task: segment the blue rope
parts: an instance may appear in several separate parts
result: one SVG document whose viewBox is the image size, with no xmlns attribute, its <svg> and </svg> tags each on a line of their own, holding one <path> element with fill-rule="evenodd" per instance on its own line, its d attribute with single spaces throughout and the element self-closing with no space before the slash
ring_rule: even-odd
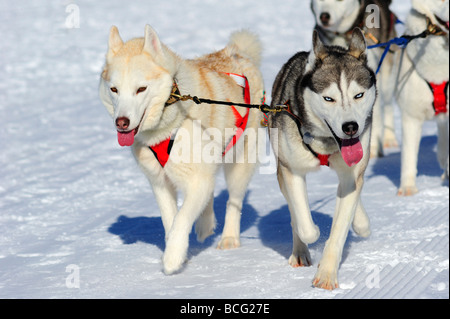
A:
<svg viewBox="0 0 450 319">
<path fill-rule="evenodd" d="M 411 40 L 404 37 L 399 37 L 401 38 L 395 38 L 387 42 L 374 45 L 368 47 L 368 49 L 372 49 L 382 47 L 386 47 L 381 57 L 376 73 L 377 74 L 379 73 L 380 69 L 385 58 L 390 49 L 391 45 L 394 44 L 400 47 L 404 48 Z"/>
<path fill-rule="evenodd" d="M 390 49 L 391 45 L 395 44 L 396 45 L 402 48 L 404 48 L 413 40 L 419 38 L 424 38 L 431 34 L 429 30 L 427 29 L 420 34 L 412 36 L 404 35 L 398 38 L 395 38 L 387 42 L 383 43 L 376 44 L 371 46 L 368 46 L 368 49 L 372 49 L 382 47 L 386 47 L 383 53 L 378 66 L 376 73 L 377 74 L 379 73 L 380 69 L 385 58 Z"/>
</svg>

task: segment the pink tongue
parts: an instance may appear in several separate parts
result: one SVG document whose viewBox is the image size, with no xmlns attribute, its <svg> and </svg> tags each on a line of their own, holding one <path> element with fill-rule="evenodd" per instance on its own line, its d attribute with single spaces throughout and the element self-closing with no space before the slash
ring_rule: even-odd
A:
<svg viewBox="0 0 450 319">
<path fill-rule="evenodd" d="M 134 142 L 135 129 L 131 131 L 127 132 L 117 132 L 118 138 L 118 142 L 120 146 L 131 146 Z"/>
<path fill-rule="evenodd" d="M 344 160 L 349 167 L 351 167 L 359 163 L 363 156 L 363 150 L 359 138 L 353 138 L 351 139 L 343 139 L 342 142 L 341 153 Z"/>
</svg>

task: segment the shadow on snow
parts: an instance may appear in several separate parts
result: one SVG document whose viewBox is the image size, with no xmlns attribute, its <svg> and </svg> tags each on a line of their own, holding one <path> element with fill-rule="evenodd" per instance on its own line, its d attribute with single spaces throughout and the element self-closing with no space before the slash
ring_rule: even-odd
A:
<svg viewBox="0 0 450 319">
<path fill-rule="evenodd" d="M 129 217 L 122 215 L 118 217 L 116 222 L 109 227 L 108 231 L 113 234 L 119 236 L 124 244 L 132 244 L 141 242 L 157 246 L 163 252 L 165 248 L 165 234 L 162 222 L 161 217 Z M 191 255 L 196 255 L 205 249 L 213 245 L 217 237 L 221 235 L 225 218 L 226 205 L 228 200 L 228 192 L 224 189 L 214 200 L 214 211 L 216 216 L 217 224 L 214 234 L 207 238 L 204 243 L 197 242 L 195 233 L 192 229 L 189 239 L 189 251 Z M 242 232 L 254 225 L 257 218 L 257 213 L 255 209 L 247 203 L 248 193 L 245 196 L 242 210 L 241 231 Z"/>
<path fill-rule="evenodd" d="M 433 135 L 428 136 L 423 136 L 421 140 L 418 157 L 418 164 L 417 166 L 418 176 L 424 175 L 425 176 L 440 177 L 443 172 L 438 163 L 436 150 L 437 144 L 437 136 Z M 400 187 L 401 157 L 401 152 L 392 152 L 394 153 L 389 153 L 383 157 L 375 160 L 372 166 L 372 172 L 365 177 L 369 178 L 377 176 L 386 176 L 396 187 Z"/>
</svg>

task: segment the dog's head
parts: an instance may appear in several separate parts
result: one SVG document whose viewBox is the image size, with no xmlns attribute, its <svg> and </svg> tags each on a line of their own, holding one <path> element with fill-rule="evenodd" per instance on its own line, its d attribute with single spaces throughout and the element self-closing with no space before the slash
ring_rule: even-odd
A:
<svg viewBox="0 0 450 319">
<path fill-rule="evenodd" d="M 438 26 L 445 32 L 449 35 L 449 0 L 412 0 L 412 5 L 415 10 L 431 19 L 432 23 Z"/>
<path fill-rule="evenodd" d="M 344 32 L 351 28 L 360 11 L 361 1 L 359 0 L 312 0 L 311 6 L 317 25 L 327 30 L 335 32 Z"/>
<path fill-rule="evenodd" d="M 318 33 L 314 31 L 313 42 L 313 48 L 308 59 L 307 72 L 301 84 L 304 89 L 304 102 L 310 105 L 306 107 L 309 112 L 313 113 L 313 117 L 321 122 L 322 131 L 332 135 L 340 145 L 343 156 L 349 166 L 357 163 L 362 158 L 345 158 L 348 154 L 343 151 L 361 152 L 359 138 L 371 124 L 372 110 L 377 96 L 376 77 L 373 71 L 367 65 L 367 49 L 364 35 L 360 29 L 354 29 L 349 49 L 345 49 L 337 46 L 325 46 L 319 38 Z M 343 148 L 349 146 L 354 148 Z"/>
<path fill-rule="evenodd" d="M 134 39 L 124 43 L 121 38 L 117 29 L 114 25 L 110 31 L 106 61 L 101 77 L 100 88 L 100 98 L 113 118 L 114 124 L 117 130 L 119 144 L 123 146 L 131 146 L 134 141 L 134 137 L 142 129 L 146 129 L 156 126 L 160 120 L 166 102 L 170 94 L 173 82 L 170 69 L 167 65 L 166 60 L 167 53 L 155 31 L 148 24 L 145 29 L 145 37 Z"/>
</svg>

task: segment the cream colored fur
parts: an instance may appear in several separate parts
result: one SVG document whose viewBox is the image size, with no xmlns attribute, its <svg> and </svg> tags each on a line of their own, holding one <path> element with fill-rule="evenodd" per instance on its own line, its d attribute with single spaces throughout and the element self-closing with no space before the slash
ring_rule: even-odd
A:
<svg viewBox="0 0 450 319">
<path fill-rule="evenodd" d="M 165 108 L 175 80 L 182 94 L 217 100 L 243 103 L 243 90 L 234 80 L 223 72 L 242 74 L 248 78 L 252 102 L 260 104 L 264 89 L 262 76 L 258 68 L 260 60 L 261 48 L 258 38 L 245 30 L 232 35 L 229 43 L 223 50 L 191 60 L 182 59 L 161 42 L 157 34 L 149 25 L 145 27 L 145 37 L 123 42 L 116 27 L 111 28 L 108 51 L 100 85 L 100 97 L 114 120 L 124 116 L 130 119 L 130 129 L 138 129 L 132 150 L 139 165 L 149 180 L 160 209 L 166 236 L 166 246 L 163 257 L 163 266 L 166 274 L 171 274 L 180 270 L 187 257 L 189 234 L 195 221 L 198 240 L 202 241 L 213 233 L 216 224 L 213 208 L 215 176 L 222 162 L 222 153 L 215 154 L 218 163 L 206 162 L 199 156 L 205 146 L 199 139 L 213 128 L 222 134 L 222 145 L 226 145 L 233 135 L 229 128 L 235 128 L 235 117 L 230 106 L 212 105 L 196 105 L 192 101 L 178 102 Z M 248 183 L 257 165 L 246 160 L 242 163 L 223 164 L 229 192 L 224 230 L 218 248 L 224 249 L 239 247 L 240 218 L 242 205 Z M 149 147 L 166 139 L 177 129 L 184 132 L 176 135 L 171 156 L 163 169 Z M 262 114 L 258 109 L 250 111 L 247 130 L 256 130 L 260 125 Z M 237 142 L 244 144 L 245 158 L 257 151 L 256 146 L 249 143 L 243 137 Z M 179 210 L 177 206 L 177 191 L 183 192 L 184 202 Z M 177 154 L 185 149 L 192 150 L 179 161 Z M 235 107 L 243 117 L 247 109 Z M 139 87 L 147 87 L 144 92 L 136 94 Z M 117 88 L 119 94 L 111 92 L 111 87 Z M 202 132 L 199 138 L 195 132 Z"/>
</svg>

